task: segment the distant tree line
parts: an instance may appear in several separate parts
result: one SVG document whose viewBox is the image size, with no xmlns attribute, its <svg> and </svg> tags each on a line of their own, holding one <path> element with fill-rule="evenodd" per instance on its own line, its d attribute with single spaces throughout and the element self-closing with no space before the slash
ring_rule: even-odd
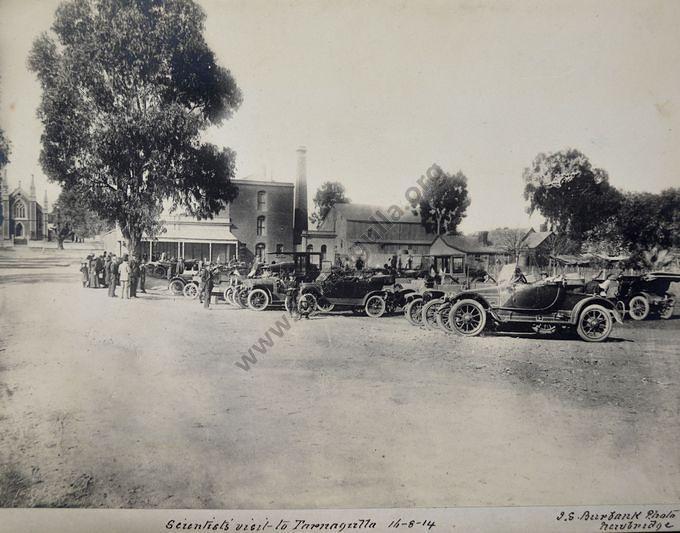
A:
<svg viewBox="0 0 680 533">
<path fill-rule="evenodd" d="M 640 262 L 653 251 L 680 247 L 680 188 L 669 188 L 657 194 L 646 192 L 625 192 L 611 186 L 606 170 L 593 167 L 587 157 L 578 150 L 569 149 L 549 154 L 540 153 L 524 171 L 524 197 L 529 202 L 528 213 L 541 212 L 555 232 L 570 239 L 576 246 L 611 255 L 630 254 L 633 262 Z"/>
</svg>

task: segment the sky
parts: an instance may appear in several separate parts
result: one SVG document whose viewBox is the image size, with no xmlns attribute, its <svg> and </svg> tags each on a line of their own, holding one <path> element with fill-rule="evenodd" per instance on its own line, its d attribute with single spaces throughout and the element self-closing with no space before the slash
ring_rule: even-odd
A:
<svg viewBox="0 0 680 533">
<path fill-rule="evenodd" d="M 611 183 L 621 189 L 657 192 L 680 182 L 680 1 L 548 1 L 481 2 L 473 1 L 299 0 L 201 0 L 206 15 L 206 38 L 221 64 L 231 70 L 244 94 L 244 103 L 232 119 L 206 132 L 205 139 L 237 151 L 237 177 L 294 181 L 297 146 L 307 146 L 309 199 L 324 180 L 342 181 L 352 202 L 382 205 L 405 204 L 404 193 L 434 162 L 451 172 L 462 171 L 467 177 L 472 202 L 460 229 L 466 232 L 509 226 L 537 226 L 542 219 L 526 215 L 522 171 L 538 153 L 577 147 L 609 174 Z M 41 125 L 35 115 L 41 92 L 34 75 L 26 69 L 26 58 L 35 37 L 50 28 L 58 0 L 0 0 L 0 125 L 14 146 L 7 172 L 12 187 L 21 179 L 26 186 L 34 173 L 39 197 L 46 188 L 53 199 L 60 189 L 48 183 L 39 166 Z"/>
</svg>

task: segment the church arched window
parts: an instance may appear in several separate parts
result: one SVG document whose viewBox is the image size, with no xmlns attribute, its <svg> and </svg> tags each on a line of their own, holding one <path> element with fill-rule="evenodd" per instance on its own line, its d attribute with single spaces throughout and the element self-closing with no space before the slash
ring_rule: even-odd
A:
<svg viewBox="0 0 680 533">
<path fill-rule="evenodd" d="M 18 200 L 14 205 L 14 218 L 25 218 L 26 216 L 26 207 L 23 201 L 22 200 Z"/>
</svg>

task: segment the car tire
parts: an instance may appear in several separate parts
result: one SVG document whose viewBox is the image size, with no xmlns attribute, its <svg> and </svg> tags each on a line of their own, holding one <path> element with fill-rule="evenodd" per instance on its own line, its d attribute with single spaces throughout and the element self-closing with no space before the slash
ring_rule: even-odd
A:
<svg viewBox="0 0 680 533">
<path fill-rule="evenodd" d="M 423 302 L 422 298 L 417 298 L 408 303 L 405 309 L 405 317 L 412 325 L 417 326 L 421 326 Z"/>
<path fill-rule="evenodd" d="M 183 294 L 183 291 L 187 283 L 179 279 L 174 279 L 176 280 L 172 280 L 169 284 L 169 289 L 174 295 L 179 296 Z"/>
<path fill-rule="evenodd" d="M 674 309 L 674 305 L 668 305 L 663 308 L 663 310 L 659 312 L 659 317 L 662 319 L 666 320 L 670 319 L 673 315 Z"/>
<path fill-rule="evenodd" d="M 650 306 L 648 301 L 646 297 L 639 295 L 632 297 L 629 303 L 629 315 L 633 320 L 640 321 L 645 319 L 649 314 L 650 310 Z"/>
<path fill-rule="evenodd" d="M 449 324 L 449 313 L 453 305 L 449 302 L 444 302 L 438 309 L 436 315 L 436 320 L 439 328 L 442 330 L 450 333 L 452 330 Z"/>
<path fill-rule="evenodd" d="M 444 303 L 444 300 L 440 298 L 430 300 L 430 301 L 423 305 L 422 312 L 422 323 L 427 330 L 434 330 L 439 329 L 436 319 L 436 315 L 439 307 Z"/>
<path fill-rule="evenodd" d="M 486 324 L 486 311 L 480 302 L 470 299 L 464 299 L 454 303 L 449 313 L 449 323 L 452 331 L 459 335 L 468 337 L 477 336 L 483 331 Z"/>
<path fill-rule="evenodd" d="M 247 298 L 247 304 L 250 309 L 256 311 L 264 311 L 269 306 L 270 300 L 268 293 L 262 289 L 257 288 L 250 291 Z"/>
<path fill-rule="evenodd" d="M 610 311 L 601 305 L 593 304 L 585 307 L 579 316 L 577 326 L 577 332 L 580 338 L 588 342 L 602 342 L 608 338 L 613 328 L 613 319 Z"/>
<path fill-rule="evenodd" d="M 239 307 L 246 309 L 248 306 L 248 296 L 249 290 L 247 289 L 241 288 L 234 297 L 234 299 Z"/>
<path fill-rule="evenodd" d="M 384 296 L 374 295 L 368 298 L 365 303 L 364 308 L 367 315 L 372 318 L 378 318 L 384 315 L 386 310 L 386 302 Z"/>
<path fill-rule="evenodd" d="M 297 306 L 298 312 L 302 315 L 308 315 L 312 313 L 317 307 L 317 300 L 315 296 L 311 293 L 305 293 L 299 297 Z"/>
<path fill-rule="evenodd" d="M 335 304 L 331 303 L 331 302 L 324 298 L 317 300 L 317 310 L 320 312 L 325 313 L 329 313 L 333 311 L 335 307 Z"/>
<path fill-rule="evenodd" d="M 233 290 L 233 287 L 229 286 L 224 290 L 223 294 L 223 298 L 226 303 L 230 305 L 232 305 L 231 294 Z"/>
<path fill-rule="evenodd" d="M 197 298 L 199 294 L 198 287 L 195 283 L 187 283 L 184 288 L 183 291 L 183 295 L 188 298 L 193 300 Z"/>
</svg>

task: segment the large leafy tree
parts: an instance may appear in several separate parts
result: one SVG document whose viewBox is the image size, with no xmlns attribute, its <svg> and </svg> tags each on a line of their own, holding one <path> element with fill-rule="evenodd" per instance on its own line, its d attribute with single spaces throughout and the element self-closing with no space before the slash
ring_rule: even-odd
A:
<svg viewBox="0 0 680 533">
<path fill-rule="evenodd" d="M 230 181 L 234 174 L 236 156 L 231 150 L 200 142 L 201 131 L 229 117 L 240 106 L 241 94 L 230 72 L 218 65 L 203 36 L 205 13 L 191 0 L 70 0 L 61 4 L 57 11 L 51 34 L 42 34 L 34 43 L 29 59 L 29 67 L 36 72 L 42 87 L 42 99 L 39 112 L 43 125 L 41 165 L 49 178 L 74 191 L 104 220 L 118 223 L 131 251 L 137 251 L 143 234 L 151 237 L 158 232 L 160 214 L 166 205 L 200 218 L 212 217 L 237 195 L 237 189 Z"/>
<path fill-rule="evenodd" d="M 414 215 L 420 215 L 422 224 L 428 232 L 440 235 L 444 233 L 455 233 L 459 224 L 466 215 L 466 211 L 471 202 L 467 188 L 467 177 L 460 171 L 454 174 L 447 173 L 438 165 L 434 164 L 426 173 L 425 179 L 418 181 L 422 188 L 422 194 L 410 199 L 411 205 Z"/>
<path fill-rule="evenodd" d="M 594 168 L 586 156 L 578 150 L 569 149 L 549 154 L 538 154 L 529 167 L 525 168 L 523 176 L 525 182 L 524 197 L 529 203 L 527 211 L 531 214 L 538 210 L 549 222 L 553 230 L 577 241 L 582 241 L 585 232 L 592 229 L 619 210 L 621 202 L 621 194 L 609 184 L 607 172 L 602 169 Z"/>
<path fill-rule="evenodd" d="M 63 241 L 73 235 L 83 238 L 94 236 L 110 228 L 110 224 L 103 220 L 95 213 L 86 207 L 86 203 L 74 190 L 63 190 L 54 204 L 51 219 L 53 225 L 59 248 L 63 249 Z"/>
<path fill-rule="evenodd" d="M 338 182 L 332 182 L 328 181 L 323 183 L 317 190 L 313 199 L 315 209 L 310 218 L 311 222 L 320 225 L 332 207 L 339 203 L 351 203 L 350 199 L 346 197 L 344 185 Z"/>
</svg>

